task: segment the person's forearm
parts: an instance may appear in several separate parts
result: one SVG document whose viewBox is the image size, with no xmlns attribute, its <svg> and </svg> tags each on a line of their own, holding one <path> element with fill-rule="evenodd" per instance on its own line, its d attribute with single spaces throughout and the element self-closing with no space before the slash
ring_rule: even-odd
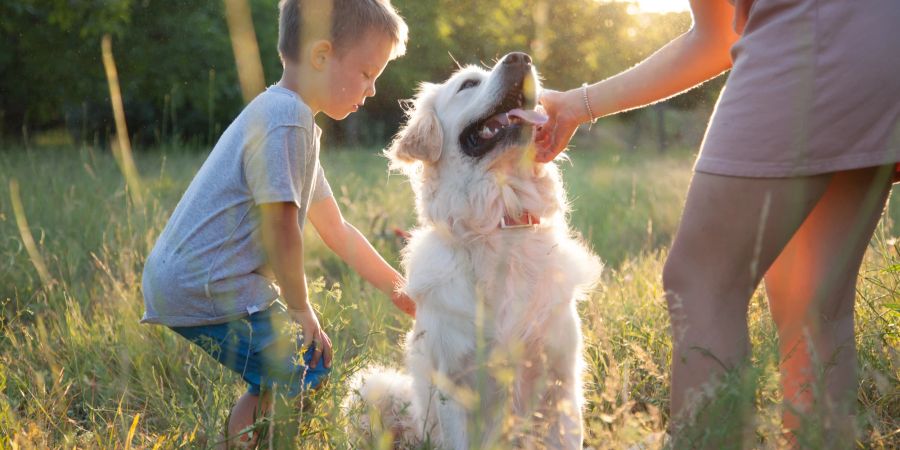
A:
<svg viewBox="0 0 900 450">
<path fill-rule="evenodd" d="M 307 288 L 305 275 L 302 269 L 304 261 L 302 239 L 299 234 L 295 242 L 282 242 L 273 249 L 270 261 L 272 268 L 281 291 L 281 296 L 289 309 L 300 310 L 306 310 L 310 308 L 307 293 Z"/>
<path fill-rule="evenodd" d="M 364 279 L 381 291 L 389 295 L 395 291 L 397 285 L 402 284 L 403 276 L 390 266 L 372 246 L 364 236 L 351 224 L 344 222 L 344 239 L 338 240 L 331 249 Z"/>
<path fill-rule="evenodd" d="M 310 205 L 308 216 L 325 244 L 340 258 L 344 261 L 367 281 L 383 292 L 393 297 L 396 286 L 404 283 L 403 277 L 386 262 L 356 228 L 344 220 L 334 198 L 328 198 Z"/>
<path fill-rule="evenodd" d="M 600 117 L 636 108 L 666 99 L 700 84 L 731 68 L 730 48 L 737 37 L 730 28 L 719 27 L 704 30 L 695 26 L 691 30 L 675 39 L 639 64 L 619 74 L 590 86 L 588 90 L 589 101 L 595 117 Z M 586 116 L 584 121 L 591 119 Z"/>
<path fill-rule="evenodd" d="M 299 310 L 306 310 L 310 308 L 307 295 L 307 288 L 303 265 L 304 261 L 302 236 L 296 221 L 296 215 L 289 212 L 281 217 L 272 217 L 264 223 L 261 235 L 269 266 L 274 274 L 281 293 L 282 298 L 290 309 Z"/>
</svg>

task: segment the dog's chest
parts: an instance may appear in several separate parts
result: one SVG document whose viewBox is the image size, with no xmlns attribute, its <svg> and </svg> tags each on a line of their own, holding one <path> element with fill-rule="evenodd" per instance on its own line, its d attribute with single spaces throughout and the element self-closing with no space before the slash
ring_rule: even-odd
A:
<svg viewBox="0 0 900 450">
<path fill-rule="evenodd" d="M 477 296 L 483 302 L 484 312 L 496 327 L 499 340 L 507 334 L 520 336 L 527 333 L 542 314 L 551 314 L 555 305 L 573 300 L 559 295 L 568 289 L 560 289 L 559 282 L 565 278 L 559 276 L 564 269 L 555 251 L 557 246 L 548 239 L 549 235 L 525 230 L 517 230 L 501 233 L 479 246 L 471 246 L 468 250 L 471 271 L 470 275 Z"/>
</svg>

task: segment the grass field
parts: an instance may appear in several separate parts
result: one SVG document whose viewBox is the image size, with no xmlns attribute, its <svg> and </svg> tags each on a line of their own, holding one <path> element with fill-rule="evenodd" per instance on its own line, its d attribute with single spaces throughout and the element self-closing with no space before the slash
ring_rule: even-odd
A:
<svg viewBox="0 0 900 450">
<path fill-rule="evenodd" d="M 143 260 L 205 154 L 175 148 L 139 152 L 136 161 L 144 182 L 143 204 L 133 204 L 113 158 L 103 149 L 75 148 L 0 150 L 0 444 L 0 448 L 203 448 L 214 446 L 233 402 L 245 388 L 239 379 L 165 328 L 137 324 L 143 309 L 139 283 Z M 580 307 L 586 341 L 586 445 L 596 448 L 625 448 L 665 429 L 667 424 L 669 340 L 667 315 L 660 284 L 662 262 L 676 224 L 690 175 L 692 154 L 682 151 L 660 156 L 650 152 L 627 153 L 584 146 L 563 169 L 573 207 L 571 222 L 607 264 L 602 287 Z M 307 273 L 313 282 L 310 293 L 338 354 L 331 382 L 315 395 L 316 408 L 305 413 L 298 441 L 300 448 L 384 447 L 385 441 L 359 442 L 348 432 L 338 404 L 347 392 L 346 377 L 357 369 L 375 362 L 397 365 L 400 359 L 399 337 L 411 324 L 380 293 L 363 283 L 320 244 L 310 228 L 307 232 Z M 860 373 L 858 443 L 859 448 L 900 448 L 900 262 L 893 219 L 900 219 L 900 208 L 894 206 L 872 242 L 858 287 L 857 322 Z M 391 229 L 413 227 L 412 196 L 401 175 L 386 176 L 386 161 L 371 151 L 335 151 L 322 157 L 345 216 L 366 234 L 389 261 L 396 264 L 400 247 Z M 715 418 L 693 430 L 700 436 L 738 432 L 737 422 L 728 412 L 747 407 L 754 413 L 755 447 L 775 448 L 780 434 L 776 340 L 762 291 L 754 297 L 750 314 L 754 368 L 724 388 L 723 400 L 709 407 Z M 25 218 L 50 277 L 42 283 L 20 235 L 9 191 L 11 179 L 17 180 Z M 826 445 L 814 426 L 801 433 L 801 442 L 813 449 Z"/>
</svg>

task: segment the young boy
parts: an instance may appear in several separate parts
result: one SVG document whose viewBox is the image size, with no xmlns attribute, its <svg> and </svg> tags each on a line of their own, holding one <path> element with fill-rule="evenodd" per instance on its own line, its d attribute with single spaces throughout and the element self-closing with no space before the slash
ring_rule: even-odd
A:
<svg viewBox="0 0 900 450">
<path fill-rule="evenodd" d="M 390 296 L 396 307 L 413 316 L 415 307 L 409 298 L 395 290 L 403 278 L 379 256 L 359 231 L 343 219 L 318 159 L 320 131 L 312 119 L 319 111 L 339 121 L 358 109 L 375 91 L 375 81 L 390 60 L 404 54 L 408 27 L 387 0 L 280 0 L 279 51 L 284 70 L 280 81 L 255 98 L 225 131 L 181 199 L 147 259 L 142 278 L 146 312 L 141 322 L 166 325 L 242 376 L 250 387 L 232 409 L 227 430 L 232 439 L 254 422 L 253 418 L 268 407 L 272 390 L 292 396 L 318 386 L 331 367 L 332 345 L 308 302 L 304 270 L 302 228 L 307 216 L 327 246 L 369 282 Z M 293 320 L 302 326 L 302 344 L 287 330 Z M 294 358 L 302 347 L 306 366 Z"/>
</svg>

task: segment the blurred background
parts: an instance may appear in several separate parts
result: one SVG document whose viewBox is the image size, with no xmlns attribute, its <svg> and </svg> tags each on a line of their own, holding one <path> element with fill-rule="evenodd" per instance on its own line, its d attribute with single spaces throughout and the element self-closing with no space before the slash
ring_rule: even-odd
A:
<svg viewBox="0 0 900 450">
<path fill-rule="evenodd" d="M 243 103 L 226 20 L 224 2 L 169 0 L 21 0 L 0 3 L 0 134 L 1 144 L 51 145 L 104 144 L 115 131 L 101 59 L 101 37 L 109 33 L 119 73 L 129 131 L 136 148 L 173 144 L 209 148 L 239 111 Z M 339 123 L 319 117 L 328 145 L 372 147 L 385 144 L 403 120 L 398 100 L 411 97 L 419 82 L 442 80 L 457 68 L 456 63 L 489 65 L 509 51 L 525 51 L 532 54 L 548 88 L 564 89 L 599 80 L 634 64 L 691 26 L 687 1 L 510 0 L 495 2 L 468 0 L 396 0 L 392 2 L 411 26 L 408 55 L 390 64 L 377 85 L 379 95 L 367 102 L 364 110 Z M 640 136 L 649 134 L 660 151 L 682 137 L 677 112 L 711 108 L 721 85 L 721 80 L 653 108 L 619 117 L 626 125 L 621 131 L 626 146 L 635 147 Z M 267 85 L 279 80 L 282 71 L 277 53 L 277 0 L 248 0 Z M 706 116 L 702 114 L 696 127 L 703 128 Z"/>
</svg>

